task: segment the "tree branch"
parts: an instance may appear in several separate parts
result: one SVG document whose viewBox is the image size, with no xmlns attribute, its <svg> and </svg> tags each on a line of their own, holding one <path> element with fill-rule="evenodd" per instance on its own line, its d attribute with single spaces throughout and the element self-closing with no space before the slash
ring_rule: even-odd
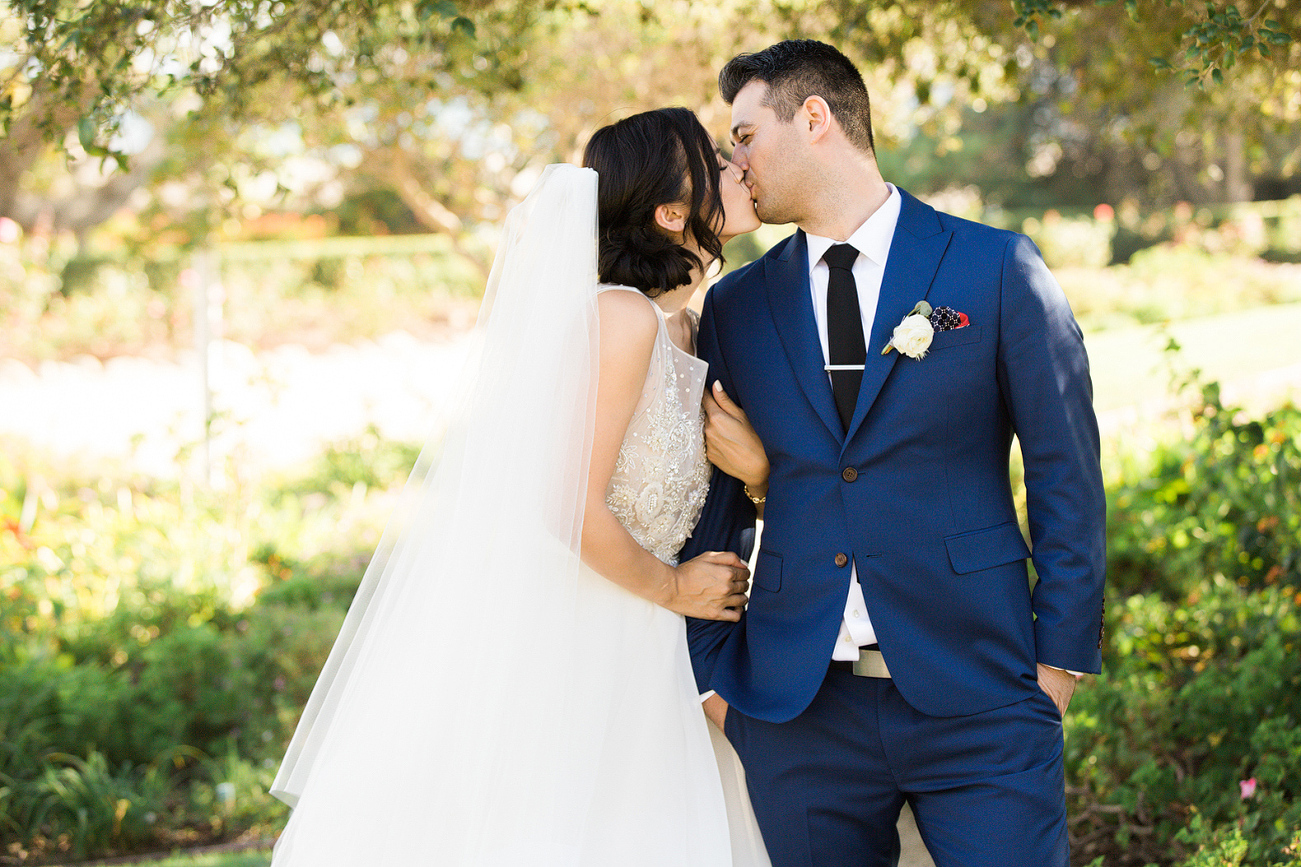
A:
<svg viewBox="0 0 1301 867">
<path fill-rule="evenodd" d="M 1250 27 L 1255 20 L 1268 8 L 1273 4 L 1273 0 L 1264 0 L 1264 1 L 1258 10 L 1243 22 L 1246 26 Z"/>
</svg>

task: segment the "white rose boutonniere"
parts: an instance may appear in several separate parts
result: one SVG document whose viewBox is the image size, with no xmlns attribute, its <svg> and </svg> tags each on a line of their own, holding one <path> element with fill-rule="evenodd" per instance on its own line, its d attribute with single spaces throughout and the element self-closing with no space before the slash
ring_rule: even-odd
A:
<svg viewBox="0 0 1301 867">
<path fill-rule="evenodd" d="M 887 355 L 892 350 L 896 349 L 908 357 L 919 359 L 924 358 L 931 344 L 935 331 L 930 319 L 933 307 L 925 301 L 920 301 L 893 331 L 892 337 L 883 350 L 881 355 Z"/>
</svg>

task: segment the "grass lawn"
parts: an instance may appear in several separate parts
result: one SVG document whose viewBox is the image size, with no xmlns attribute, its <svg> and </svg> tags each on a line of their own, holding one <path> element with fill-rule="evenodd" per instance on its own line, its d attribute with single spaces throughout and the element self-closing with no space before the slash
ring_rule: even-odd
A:
<svg viewBox="0 0 1301 867">
<path fill-rule="evenodd" d="M 133 867 L 194 867 L 268 867 L 272 853 L 268 850 L 248 850 L 237 852 L 211 852 L 191 855 L 179 854 L 159 860 L 144 860 L 133 863 Z M 102 862 L 90 862 L 90 867 Z"/>
<path fill-rule="evenodd" d="M 1164 330 L 1157 326 L 1134 326 L 1085 334 L 1095 392 L 1095 406 L 1099 413 L 1124 407 L 1157 402 L 1170 393 L 1163 350 L 1170 335 L 1184 348 L 1178 360 L 1182 366 L 1201 368 L 1205 380 L 1218 380 L 1226 384 L 1241 382 L 1268 371 L 1301 365 L 1301 343 L 1295 335 L 1301 334 L 1301 303 L 1271 306 L 1173 323 Z"/>
<path fill-rule="evenodd" d="M 163 861 L 150 863 L 150 867 L 268 867 L 271 857 L 270 852 L 243 852 L 239 853 L 209 854 L 189 857 L 185 856 L 177 856 Z"/>
</svg>

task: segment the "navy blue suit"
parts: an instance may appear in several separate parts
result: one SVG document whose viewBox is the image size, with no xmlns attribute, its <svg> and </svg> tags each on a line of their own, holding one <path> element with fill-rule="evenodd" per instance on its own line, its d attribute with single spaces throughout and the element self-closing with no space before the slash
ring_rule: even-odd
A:
<svg viewBox="0 0 1301 867">
<path fill-rule="evenodd" d="M 755 805 L 776 864 L 890 864 L 889 857 L 835 860 L 837 847 L 888 847 L 893 819 L 904 799 L 912 800 L 923 834 L 940 864 L 987 863 L 964 851 L 961 837 L 992 833 L 982 826 L 965 829 L 955 811 L 989 812 L 1002 795 L 971 803 L 927 794 L 974 786 L 949 782 L 958 770 L 981 782 L 1052 764 L 1042 798 L 1061 803 L 1060 721 L 1037 685 L 1036 662 L 1086 673 L 1100 670 L 1105 507 L 1090 379 L 1080 330 L 1057 283 L 1028 238 L 937 212 L 901 190 L 901 210 L 885 268 L 856 409 L 847 433 L 837 415 L 812 311 L 805 235 L 798 231 L 755 262 L 724 277 L 705 298 L 697 349 L 715 378 L 746 412 L 765 445 L 771 466 L 764 524 L 749 603 L 740 623 L 690 621 L 689 634 L 698 684 L 729 701 L 728 732 L 746 764 Z M 875 750 L 889 728 L 902 741 L 847 777 L 884 773 L 892 779 L 876 794 L 846 789 L 843 817 L 834 790 L 813 796 L 833 804 L 797 804 L 800 788 L 820 789 L 829 775 L 784 765 L 790 750 L 814 756 L 823 765 L 865 760 L 861 744 L 817 745 L 804 739 L 876 725 L 867 740 Z M 828 675 L 828 663 L 844 612 L 851 571 L 854 563 L 892 681 Z M 708 503 L 682 559 L 705 550 L 731 549 L 746 556 L 755 513 L 737 481 L 716 471 Z M 924 359 L 881 353 L 895 326 L 921 300 L 967 314 L 967 327 L 937 333 Z M 783 850 L 789 811 L 810 814 L 807 835 L 834 837 L 860 813 L 889 830 L 850 831 L 841 844 L 813 839 L 809 856 Z M 1056 725 L 1039 747 L 1001 767 L 964 739 L 988 718 L 990 751 L 1004 738 L 1029 741 Z M 1009 451 L 1015 434 L 1023 453 L 1033 555 L 1019 530 L 1009 478 Z M 1044 825 L 1043 853 L 1065 852 L 1064 813 Z M 1022 851 L 991 856 L 989 863 L 1053 863 Z M 1008 818 L 1009 845 L 1037 818 Z M 772 778 L 779 804 L 756 780 Z M 1038 581 L 1031 590 L 1026 559 L 1032 557 Z M 849 714 L 833 724 L 809 716 Z"/>
</svg>

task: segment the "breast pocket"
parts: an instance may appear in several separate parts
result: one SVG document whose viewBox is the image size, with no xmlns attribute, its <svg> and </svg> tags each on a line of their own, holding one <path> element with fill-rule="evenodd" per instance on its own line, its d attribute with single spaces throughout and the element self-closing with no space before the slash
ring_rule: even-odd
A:
<svg viewBox="0 0 1301 867">
<path fill-rule="evenodd" d="M 760 549 L 756 559 L 753 582 L 756 586 L 766 591 L 775 593 L 780 591 L 782 580 L 782 555 Z"/>
<path fill-rule="evenodd" d="M 978 343 L 982 336 L 982 330 L 979 326 L 970 325 L 963 327 L 934 333 L 928 352 L 935 352 L 954 347 Z"/>
</svg>

